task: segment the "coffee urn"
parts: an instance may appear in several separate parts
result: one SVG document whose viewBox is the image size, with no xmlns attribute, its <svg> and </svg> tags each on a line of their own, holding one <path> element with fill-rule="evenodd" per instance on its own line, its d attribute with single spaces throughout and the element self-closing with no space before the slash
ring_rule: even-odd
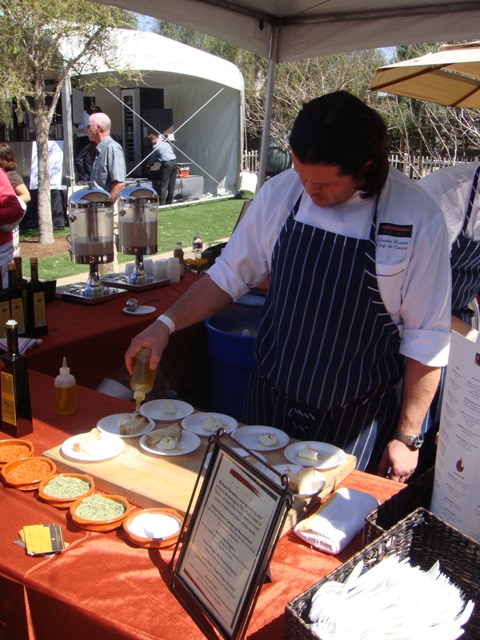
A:
<svg viewBox="0 0 480 640">
<path fill-rule="evenodd" d="M 77 191 L 70 196 L 68 218 L 70 229 L 70 248 L 71 260 L 78 264 L 88 264 L 90 268 L 87 282 L 81 293 L 87 298 L 97 298 L 111 294 L 110 289 L 103 284 L 98 273 L 98 265 L 113 262 L 115 257 L 114 252 L 114 211 L 113 202 L 109 193 L 100 188 L 92 187 Z"/>
<path fill-rule="evenodd" d="M 128 280 L 131 285 L 143 285 L 153 280 L 153 277 L 146 274 L 143 262 L 143 256 L 158 253 L 158 219 L 159 203 L 158 196 L 155 190 L 147 184 L 138 181 L 134 186 L 129 186 L 121 190 L 119 196 L 119 214 L 118 221 L 119 243 L 119 252 L 129 255 L 135 255 L 135 267 Z"/>
</svg>

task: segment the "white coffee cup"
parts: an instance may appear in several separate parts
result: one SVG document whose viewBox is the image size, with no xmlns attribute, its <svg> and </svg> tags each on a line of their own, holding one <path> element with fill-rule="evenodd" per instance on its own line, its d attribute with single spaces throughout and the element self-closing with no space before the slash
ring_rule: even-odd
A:
<svg viewBox="0 0 480 640">
<path fill-rule="evenodd" d="M 155 281 L 163 280 L 167 279 L 167 271 L 168 259 L 159 259 L 153 262 L 153 273 Z"/>
</svg>

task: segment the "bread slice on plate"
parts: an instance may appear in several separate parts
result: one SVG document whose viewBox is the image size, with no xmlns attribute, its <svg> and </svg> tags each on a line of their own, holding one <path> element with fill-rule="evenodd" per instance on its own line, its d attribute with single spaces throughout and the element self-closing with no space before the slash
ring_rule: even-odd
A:
<svg viewBox="0 0 480 640">
<path fill-rule="evenodd" d="M 86 434 L 82 437 L 77 439 L 72 445 L 72 450 L 78 453 L 86 454 L 92 456 L 96 455 L 99 451 L 103 448 L 104 444 L 102 441 L 102 434 L 97 428 L 93 428 L 90 432 Z"/>
<path fill-rule="evenodd" d="M 182 427 L 177 423 L 173 424 L 163 428 L 157 429 L 145 435 L 145 440 L 148 446 L 162 450 L 171 450 L 177 447 L 181 440 L 182 436 Z"/>
<path fill-rule="evenodd" d="M 119 426 L 119 430 L 121 435 L 133 435 L 140 432 L 149 425 L 149 419 L 139 414 L 127 414 L 122 418 L 121 418 L 118 424 Z"/>
</svg>

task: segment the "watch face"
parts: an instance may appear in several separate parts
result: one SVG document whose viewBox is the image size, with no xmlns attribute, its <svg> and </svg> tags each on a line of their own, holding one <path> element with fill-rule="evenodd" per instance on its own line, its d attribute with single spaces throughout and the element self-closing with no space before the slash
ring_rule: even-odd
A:
<svg viewBox="0 0 480 640">
<path fill-rule="evenodd" d="M 418 449 L 422 446 L 424 442 L 424 438 L 423 434 L 418 434 L 420 435 L 415 436 L 412 441 L 412 446 L 413 446 Z"/>
</svg>

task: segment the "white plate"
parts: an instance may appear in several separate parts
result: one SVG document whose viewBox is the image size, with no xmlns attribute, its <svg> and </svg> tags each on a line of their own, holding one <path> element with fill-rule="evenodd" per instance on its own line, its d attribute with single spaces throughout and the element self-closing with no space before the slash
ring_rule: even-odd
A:
<svg viewBox="0 0 480 640">
<path fill-rule="evenodd" d="M 157 310 L 154 306 L 146 305 L 139 305 L 134 311 L 130 310 L 126 307 L 122 311 L 130 315 L 147 315 Z"/>
<path fill-rule="evenodd" d="M 174 422 L 182 419 L 193 413 L 194 407 L 187 403 L 179 400 L 172 400 L 163 399 L 159 400 L 155 400 L 144 403 L 140 409 L 140 413 L 145 416 L 154 420 Z M 170 414 L 166 414 L 163 408 L 170 402 L 173 402 L 177 411 L 175 415 Z"/>
<path fill-rule="evenodd" d="M 235 430 L 231 435 L 243 446 L 254 451 L 271 451 L 285 447 L 289 443 L 290 439 L 286 433 L 274 427 L 254 425 L 256 426 L 251 426 L 241 427 Z M 277 443 L 272 447 L 265 446 L 259 442 L 259 436 L 263 433 L 274 433 L 277 437 Z"/>
<path fill-rule="evenodd" d="M 234 418 L 224 414 L 218 413 L 195 413 L 188 416 L 181 423 L 183 428 L 201 436 L 209 436 L 217 432 L 215 431 L 210 431 L 205 428 L 204 424 L 206 419 L 210 417 L 216 418 L 222 421 L 223 425 L 222 426 L 227 433 L 230 433 L 238 427 L 238 423 Z"/>
<path fill-rule="evenodd" d="M 161 456 L 178 456 L 187 454 L 194 451 L 199 447 L 201 442 L 199 437 L 195 434 L 191 432 L 183 430 L 182 433 L 182 438 L 176 449 L 169 451 L 162 451 L 154 447 L 149 446 L 146 441 L 146 435 L 142 436 L 139 442 L 142 449 L 150 453 Z"/>
<path fill-rule="evenodd" d="M 317 494 L 322 490 L 324 486 L 326 481 L 324 476 L 318 471 L 318 482 L 315 483 L 315 487 L 313 491 L 308 493 L 303 494 L 299 494 L 295 493 L 293 495 L 300 498 L 313 496 Z M 302 468 L 301 465 L 289 464 L 282 464 L 280 465 L 275 465 L 273 468 L 281 474 L 287 474 L 287 476 L 290 472 L 292 476 L 298 471 Z M 281 486 L 280 479 L 275 475 L 274 480 Z"/>
<path fill-rule="evenodd" d="M 290 444 L 284 451 L 285 456 L 291 463 L 303 466 L 313 466 L 317 469 L 322 470 L 334 468 L 338 466 L 344 462 L 346 458 L 345 452 L 336 446 L 321 442 L 311 441 L 303 441 Z M 319 456 L 318 461 L 309 460 L 299 457 L 299 453 L 304 449 L 306 445 L 310 446 L 318 452 Z"/>
<path fill-rule="evenodd" d="M 237 448 L 233 448 L 233 449 L 236 453 L 242 457 L 246 457 L 250 454 L 249 453 L 243 449 Z M 212 453 L 211 452 L 207 454 L 205 461 L 204 468 L 208 468 Z M 267 462 L 266 458 L 262 455 L 260 454 L 256 454 L 258 458 L 259 458 L 265 462 Z"/>
<path fill-rule="evenodd" d="M 97 424 L 98 430 L 104 433 L 108 433 L 124 438 L 138 437 L 152 431 L 155 427 L 155 423 L 151 418 L 147 418 L 148 424 L 141 430 L 136 433 L 127 435 L 120 434 L 119 421 L 127 415 L 132 415 L 127 413 L 115 414 L 102 418 Z"/>
<path fill-rule="evenodd" d="M 102 433 L 102 442 L 105 442 L 105 446 L 94 456 L 89 455 L 83 452 L 77 452 L 72 449 L 72 445 L 78 440 L 88 435 L 85 433 L 73 436 L 64 441 L 60 450 L 66 457 L 85 462 L 94 462 L 106 460 L 116 457 L 118 455 L 124 450 L 125 444 L 123 439 L 117 436 L 106 433 Z"/>
</svg>

